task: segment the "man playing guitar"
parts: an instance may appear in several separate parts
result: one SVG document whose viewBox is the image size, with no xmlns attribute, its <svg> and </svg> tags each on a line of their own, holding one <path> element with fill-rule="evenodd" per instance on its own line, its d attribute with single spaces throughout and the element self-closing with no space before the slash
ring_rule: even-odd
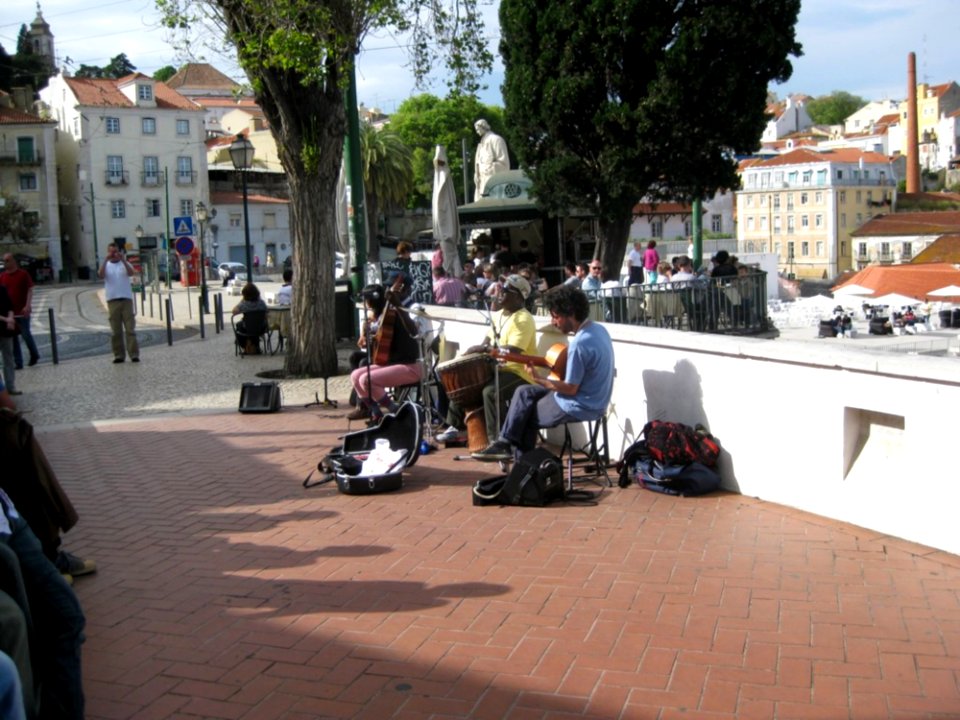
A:
<svg viewBox="0 0 960 720">
<path fill-rule="evenodd" d="M 349 420 L 366 419 L 377 421 L 383 416 L 383 405 L 389 410 L 394 409 L 386 388 L 419 383 L 421 378 L 420 350 L 416 325 L 407 313 L 400 309 L 403 300 L 412 288 L 409 278 L 404 273 L 397 273 L 389 278 L 390 284 L 389 290 L 379 285 L 369 285 L 363 289 L 362 294 L 368 308 L 380 307 L 380 300 L 386 299 L 383 309 L 376 322 L 378 328 L 376 337 L 370 339 L 372 346 L 370 350 L 371 365 L 354 369 L 351 374 L 351 381 L 356 392 L 358 401 L 357 408 L 346 416 Z"/>
<path fill-rule="evenodd" d="M 606 411 L 612 392 L 615 365 L 613 347 L 609 334 L 603 326 L 588 319 L 590 302 L 582 291 L 568 286 L 559 286 L 547 292 L 543 297 L 554 327 L 566 334 L 573 334 L 568 347 L 564 380 L 534 377 L 535 385 L 522 386 L 514 393 L 500 436 L 486 448 L 471 454 L 476 460 L 499 461 L 510 460 L 535 447 L 539 429 L 553 427 L 566 422 L 594 420 Z"/>
<path fill-rule="evenodd" d="M 468 349 L 465 354 L 488 353 L 495 340 L 498 351 L 533 356 L 536 352 L 536 327 L 532 314 L 524 307 L 531 290 L 529 282 L 520 275 L 510 275 L 502 281 L 502 290 L 495 304 L 497 310 L 491 314 L 492 326 L 482 344 Z M 505 417 L 507 405 L 518 387 L 533 383 L 533 377 L 521 362 L 507 362 L 500 367 L 499 374 L 500 404 L 499 418 Z M 492 379 L 484 387 L 482 393 L 487 437 L 495 438 L 499 432 L 496 393 L 497 379 Z M 464 424 L 464 410 L 451 400 L 449 405 L 446 421 L 449 427 L 435 437 L 438 442 L 447 442 L 460 438 Z"/>
</svg>

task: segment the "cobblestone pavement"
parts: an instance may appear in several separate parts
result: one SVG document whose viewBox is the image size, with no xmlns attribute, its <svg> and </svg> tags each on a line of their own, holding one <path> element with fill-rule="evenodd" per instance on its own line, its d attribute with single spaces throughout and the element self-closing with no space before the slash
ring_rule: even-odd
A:
<svg viewBox="0 0 960 720">
<path fill-rule="evenodd" d="M 284 383 L 285 409 L 278 414 L 238 414 L 239 383 L 280 363 L 277 358 L 234 358 L 229 337 L 207 336 L 147 349 L 139 366 L 98 357 L 23 371 L 23 399 L 44 448 L 82 519 L 64 538 L 70 551 L 97 559 L 100 571 L 74 584 L 88 619 L 83 659 L 88 720 L 217 718 L 304 720 L 322 718 L 478 718 L 503 719 L 618 718 L 643 720 L 960 718 L 960 557 L 729 492 L 685 500 L 632 488 L 609 488 L 591 505 L 557 504 L 547 508 L 473 507 L 469 487 L 492 470 L 480 463 L 455 461 L 453 449 L 429 453 L 404 474 L 404 490 L 384 495 L 343 495 L 330 485 L 303 489 L 302 479 L 349 428 L 344 409 L 301 408 L 298 403 L 312 398 L 318 383 Z M 337 378 L 330 394 L 345 394 Z"/>
</svg>

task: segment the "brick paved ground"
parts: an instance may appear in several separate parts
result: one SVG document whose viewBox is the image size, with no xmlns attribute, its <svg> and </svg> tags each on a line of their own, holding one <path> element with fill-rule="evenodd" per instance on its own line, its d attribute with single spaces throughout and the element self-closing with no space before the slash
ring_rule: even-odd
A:
<svg viewBox="0 0 960 720">
<path fill-rule="evenodd" d="M 81 514 L 81 524 L 66 537 L 69 549 L 98 560 L 100 572 L 75 584 L 89 619 L 84 664 L 89 720 L 125 718 L 410 718 L 780 718 L 960 718 L 960 559 L 865 530 L 733 494 L 678 500 L 633 488 L 608 490 L 596 507 L 473 508 L 468 489 L 486 467 L 451 461 L 452 450 L 426 456 L 408 473 L 401 493 L 362 497 L 340 495 L 331 487 L 302 489 L 301 480 L 346 426 L 342 411 L 287 409 L 277 415 L 196 415 L 40 431 L 41 441 Z"/>
</svg>

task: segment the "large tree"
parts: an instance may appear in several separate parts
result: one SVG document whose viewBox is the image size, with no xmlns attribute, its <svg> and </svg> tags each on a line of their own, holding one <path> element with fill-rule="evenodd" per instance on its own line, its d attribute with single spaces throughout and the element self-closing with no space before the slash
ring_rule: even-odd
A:
<svg viewBox="0 0 960 720">
<path fill-rule="evenodd" d="M 482 23 L 474 0 L 451 1 L 449 8 L 439 0 L 304 0 L 157 0 L 171 27 L 188 27 L 210 17 L 237 49 L 238 61 L 252 84 L 256 100 L 268 120 L 289 185 L 295 290 L 292 307 L 293 336 L 285 359 L 288 373 L 327 376 L 337 373 L 335 345 L 333 264 L 336 241 L 336 188 L 346 130 L 345 93 L 356 56 L 368 31 L 389 27 L 411 31 L 417 76 L 422 78 L 431 66 L 431 56 L 448 52 L 452 82 L 472 93 L 479 88 L 478 78 L 493 62 L 484 45 Z"/>
<path fill-rule="evenodd" d="M 361 155 L 367 214 L 370 224 L 368 260 L 379 261 L 378 221 L 380 213 L 403 207 L 413 186 L 412 152 L 390 127 L 377 128 L 368 122 L 361 124 Z"/>
<path fill-rule="evenodd" d="M 478 118 L 485 118 L 497 134 L 503 134 L 503 109 L 484 105 L 474 96 L 455 93 L 442 99 L 430 94 L 422 94 L 406 99 L 391 117 L 390 125 L 413 151 L 414 187 L 408 207 L 431 207 L 434 169 L 433 164 L 436 145 L 442 145 L 446 147 L 451 174 L 460 202 L 469 202 L 473 195 L 471 187 L 465 191 L 463 185 L 462 141 L 466 139 L 469 159 L 473 157 L 478 138 L 472 126 Z M 471 170 L 468 174 L 468 184 L 472 182 L 473 174 Z"/>
<path fill-rule="evenodd" d="M 571 0 L 548 4 L 537 0 L 501 0 L 501 51 L 505 68 L 504 91 L 507 139 L 534 182 L 534 194 L 545 209 L 561 215 L 573 208 L 594 210 L 602 231 L 597 255 L 608 272 L 618 274 L 626 247 L 634 207 L 641 197 L 687 199 L 706 197 L 719 188 L 738 187 L 734 154 L 756 150 L 767 118 L 765 112 L 768 83 L 787 80 L 793 70 L 787 56 L 801 54 L 794 30 L 801 0 Z"/>
<path fill-rule="evenodd" d="M 821 96 L 807 102 L 806 107 L 808 114 L 815 124 L 828 124 L 832 125 L 843 124 L 847 117 L 868 104 L 867 100 L 845 91 L 834 91 L 828 95 Z"/>
</svg>

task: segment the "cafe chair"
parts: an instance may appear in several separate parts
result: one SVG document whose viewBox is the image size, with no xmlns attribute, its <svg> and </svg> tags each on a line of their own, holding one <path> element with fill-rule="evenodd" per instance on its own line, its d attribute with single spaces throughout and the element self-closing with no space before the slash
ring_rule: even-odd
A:
<svg viewBox="0 0 960 720">
<path fill-rule="evenodd" d="M 271 351 L 270 334 L 266 310 L 247 311 L 241 315 L 231 315 L 231 321 L 235 336 L 235 355 L 242 357 L 249 354 L 267 354 Z"/>
<path fill-rule="evenodd" d="M 609 439 L 607 423 L 607 411 L 594 420 L 564 423 L 564 441 L 559 454 L 566 467 L 566 491 L 571 491 L 576 481 L 588 480 L 602 486 L 613 487 L 608 470 L 611 465 L 609 449 Z M 574 438 L 574 433 L 578 426 L 582 427 L 584 435 L 582 440 Z"/>
</svg>

